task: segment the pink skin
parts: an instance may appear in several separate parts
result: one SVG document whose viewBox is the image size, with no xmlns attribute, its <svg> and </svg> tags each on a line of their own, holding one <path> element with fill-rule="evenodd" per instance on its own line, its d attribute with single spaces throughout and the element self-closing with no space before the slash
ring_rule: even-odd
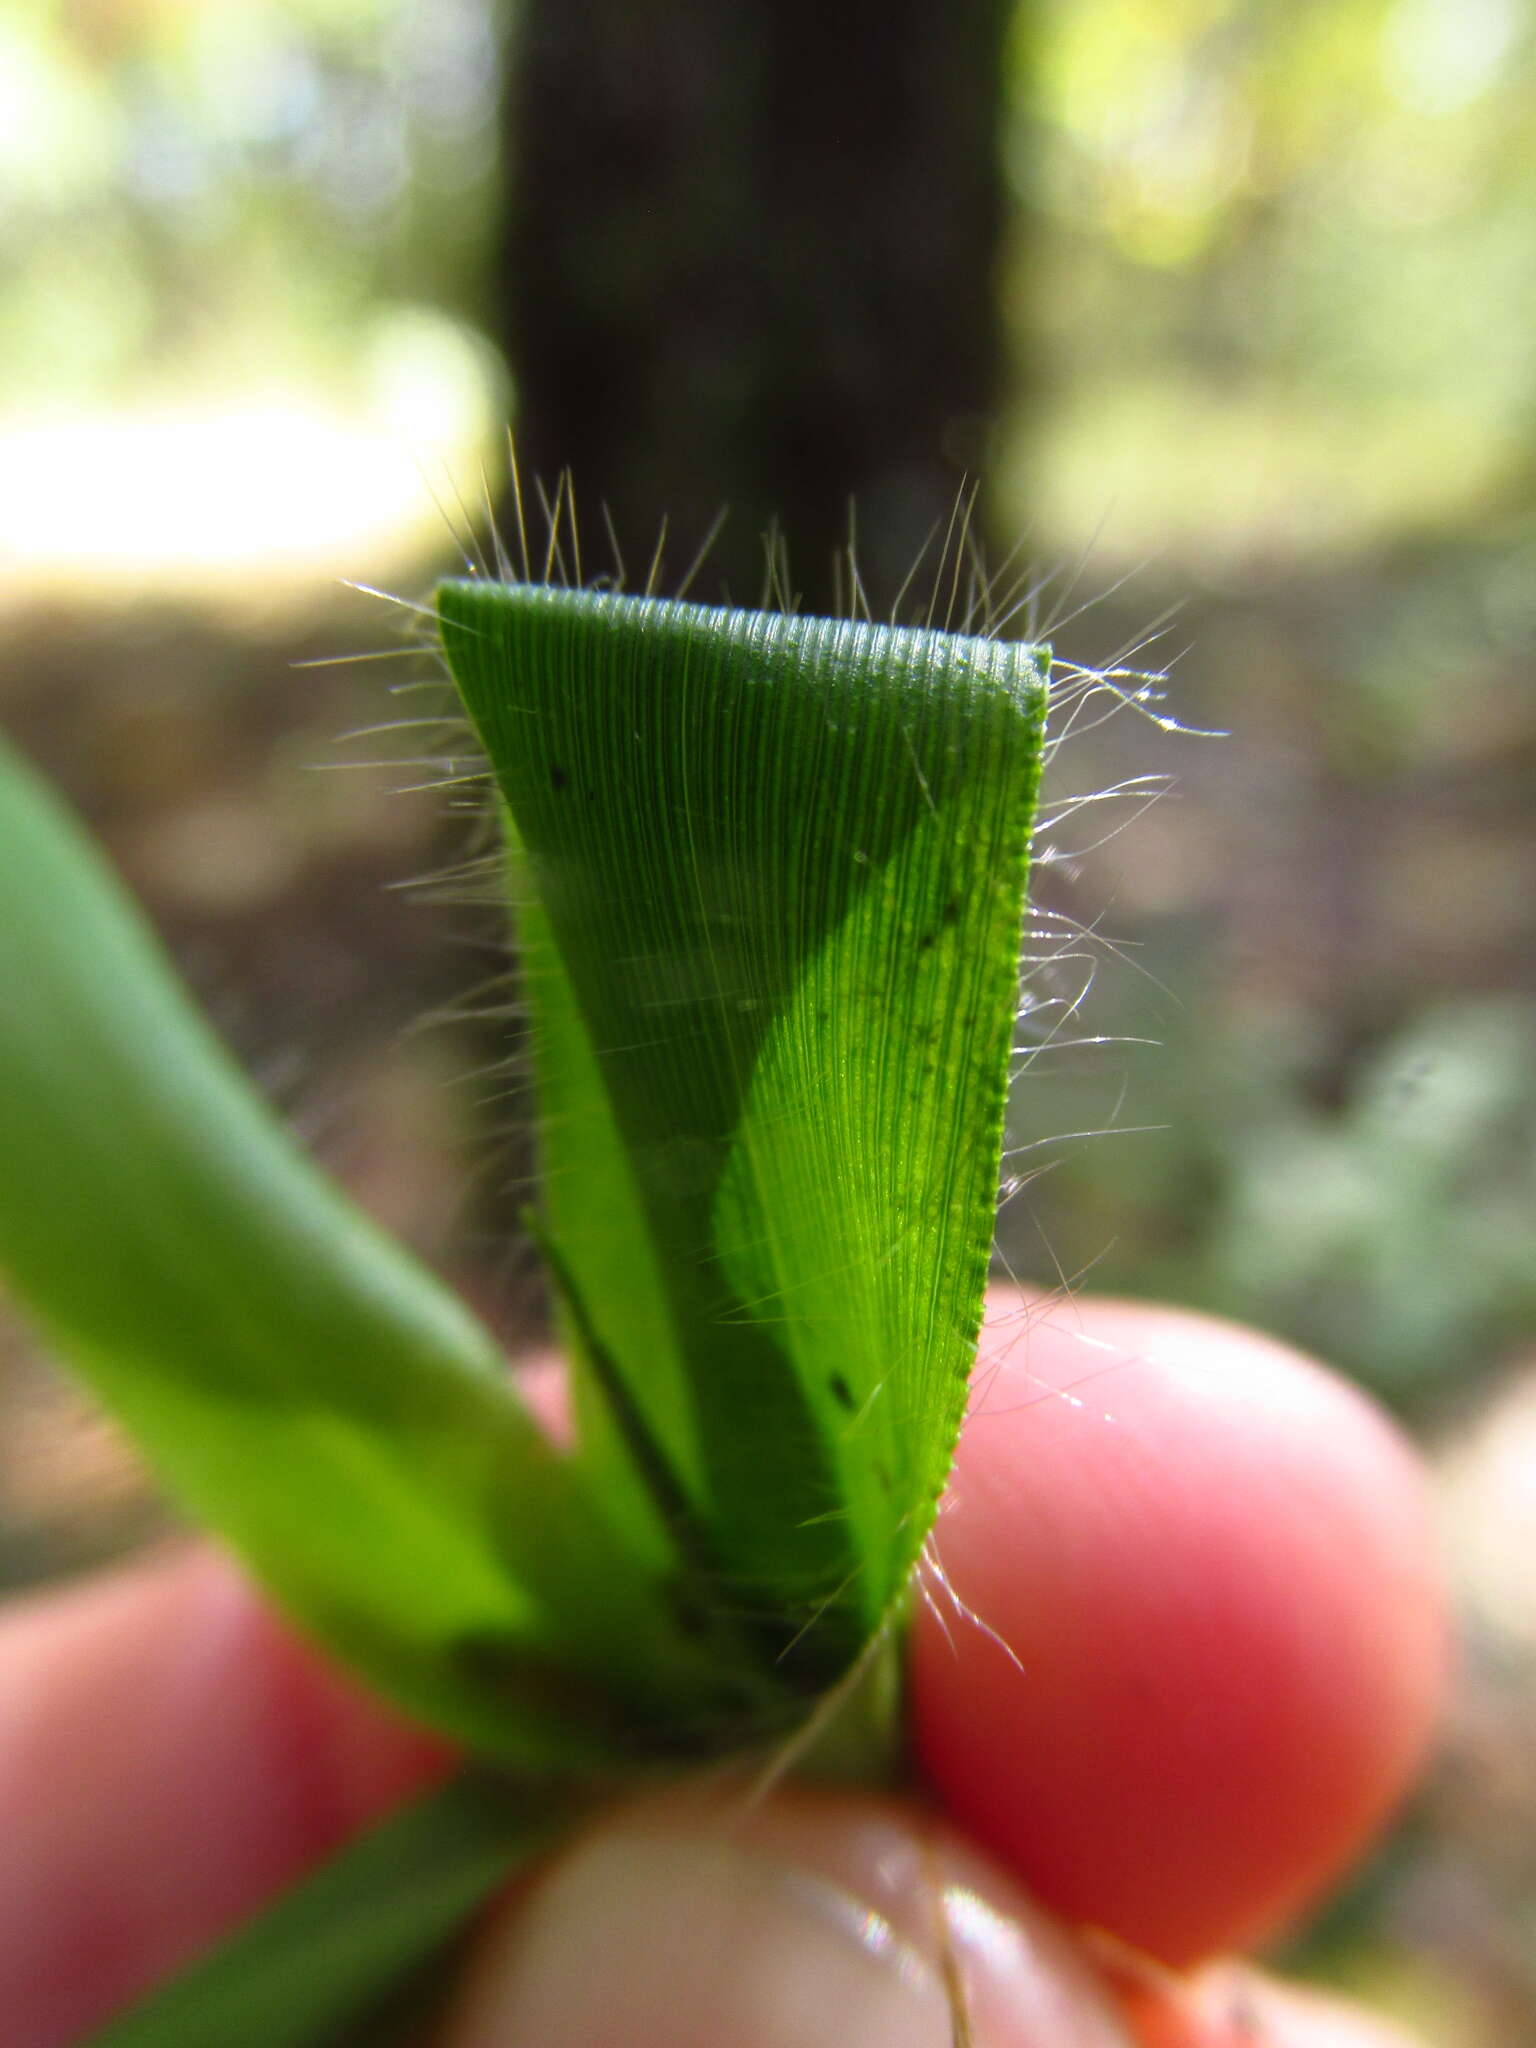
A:
<svg viewBox="0 0 1536 2048">
<path fill-rule="evenodd" d="M 189 1549 L 116 1572 L 94 1583 L 16 1603 L 0 1624 L 0 1990 L 11 2048 L 60 2047 L 144 1987 L 177 1967 L 443 1765 L 441 1747 L 375 1705 L 279 1624 L 246 1579 L 219 1555 Z"/>
<path fill-rule="evenodd" d="M 1178 1968 L 1269 1937 L 1327 1888 L 1383 1824 L 1419 1771 L 1445 1686 L 1446 1634 L 1426 1492 L 1414 1454 L 1376 1409 L 1340 1380 L 1259 1336 L 1182 1314 L 1100 1302 L 1086 1318 L 1070 1307 L 1046 1316 L 1018 1304 L 989 1325 L 974 1403 L 934 1546 L 952 1601 L 935 1582 L 913 1644 L 915 1731 L 924 1768 L 947 1812 L 1065 1919 L 1094 1925 Z"/>
<path fill-rule="evenodd" d="M 561 1917 L 561 1902 L 598 1897 L 642 1842 L 647 1928 L 702 1909 L 654 1834 L 744 1843 L 757 1885 L 766 1859 L 813 1873 L 922 1943 L 931 1935 L 933 1871 L 1029 1938 L 1030 1985 L 993 1940 L 960 1954 L 979 2009 L 978 2041 L 1060 2048 L 1122 2039 L 1099 1971 L 1014 1888 L 1018 1875 L 1070 1921 L 1089 1920 L 1182 1963 L 1270 1926 L 1331 1876 L 1397 1797 L 1422 1750 L 1443 1670 L 1443 1621 L 1412 1458 L 1369 1408 L 1325 1374 L 1247 1334 L 1161 1312 L 1100 1305 L 1063 1312 L 1020 1345 L 1017 1300 L 1005 1300 L 982 1362 L 987 1404 L 968 1429 L 939 1549 L 957 1596 L 1021 1653 L 1024 1675 L 972 1621 L 925 1614 L 914 1633 L 915 1706 L 921 1758 L 951 1818 L 1000 1857 L 1006 1873 L 911 1806 L 794 1791 L 734 1823 L 684 1797 L 620 1814 L 492 1916 L 445 2048 L 521 2042 L 496 2030 L 509 1985 L 553 2041 L 566 1981 L 589 2000 L 568 2038 L 633 2047 L 637 2005 L 603 2006 L 594 1958 L 617 1953 L 600 1913 Z M 245 1916 L 358 1827 L 446 1768 L 442 1748 L 366 1698 L 275 1621 L 231 1565 L 190 1550 L 13 1607 L 0 1626 L 0 1996 L 7 2048 L 67 2048 L 82 2032 Z M 1144 2048 L 1225 2048 L 1236 2039 L 1227 1976 L 1178 1981 L 1120 1965 L 1118 1994 Z M 1266 2018 L 1265 2048 L 1413 2048 L 1394 2028 L 1244 1981 L 1243 2001 Z M 684 1945 L 666 1994 L 702 2014 L 697 2039 L 768 2040 L 726 2002 L 740 1986 L 706 1944 Z M 1080 1380 L 1081 1409 L 1040 1388 Z"/>
</svg>

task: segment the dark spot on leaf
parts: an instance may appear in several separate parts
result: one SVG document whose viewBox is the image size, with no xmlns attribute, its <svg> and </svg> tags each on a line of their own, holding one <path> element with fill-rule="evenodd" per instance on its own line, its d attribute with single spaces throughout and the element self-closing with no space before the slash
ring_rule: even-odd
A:
<svg viewBox="0 0 1536 2048">
<path fill-rule="evenodd" d="M 946 902 L 941 913 L 942 922 L 947 926 L 953 926 L 959 919 L 961 906 L 958 898 L 952 896 Z"/>
<path fill-rule="evenodd" d="M 563 792 L 569 785 L 569 777 L 565 768 L 558 763 L 552 761 L 549 766 L 549 779 L 552 790 L 557 793 Z"/>
<path fill-rule="evenodd" d="M 855 1405 L 852 1393 L 845 1378 L 841 1374 L 833 1373 L 828 1382 L 829 1389 L 833 1396 L 844 1409 L 851 1411 Z"/>
</svg>

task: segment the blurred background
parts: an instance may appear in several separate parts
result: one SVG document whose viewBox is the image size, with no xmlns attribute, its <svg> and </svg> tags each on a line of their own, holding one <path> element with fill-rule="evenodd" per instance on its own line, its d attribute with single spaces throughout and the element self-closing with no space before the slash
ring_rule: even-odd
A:
<svg viewBox="0 0 1536 2048">
<path fill-rule="evenodd" d="M 454 860 L 470 822 L 394 722 L 417 715 L 410 615 L 339 580 L 419 598 L 507 491 L 506 421 L 530 479 L 572 470 L 590 573 L 644 578 L 664 513 L 666 587 L 729 507 L 693 593 L 756 600 L 770 522 L 789 538 L 792 585 L 812 609 L 832 604 L 854 501 L 860 576 L 880 611 L 964 489 L 999 583 L 1070 660 L 1169 669 L 1167 708 L 1194 738 L 1128 712 L 1071 739 L 1055 763 L 1037 1000 L 1088 999 L 1066 1034 L 1120 1041 L 1031 1059 L 1017 1086 L 1000 1257 L 1035 1282 L 1148 1292 L 1251 1319 L 1361 1378 L 1406 1419 L 1433 1456 L 1464 1627 L 1463 1677 L 1441 1767 L 1396 1840 L 1297 1953 L 1455 2048 L 1504 2048 L 1536 2037 L 1536 37 L 1534 0 L 1210 0 L 774 0 L 9 0 L 0 25 L 0 720 L 94 823 L 226 1035 L 328 1164 L 516 1338 L 534 1311 L 511 1190 L 527 1166 L 518 1108 L 495 1073 L 507 1026 L 474 1013 L 499 942 L 492 913 L 400 887 Z M 165 1526 L 143 1475 L 16 1327 L 0 1331 L 0 1582 L 16 1588 L 110 1555 Z M 1125 786 L 1123 800 L 1073 810 L 1070 797 Z M 926 605 L 936 543 L 912 586 Z"/>
</svg>

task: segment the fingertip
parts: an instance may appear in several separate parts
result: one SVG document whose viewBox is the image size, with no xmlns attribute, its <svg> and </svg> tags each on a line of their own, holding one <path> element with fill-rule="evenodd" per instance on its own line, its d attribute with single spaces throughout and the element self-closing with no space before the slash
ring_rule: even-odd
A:
<svg viewBox="0 0 1536 2048">
<path fill-rule="evenodd" d="M 8 2048 L 56 2048 L 206 1947 L 347 1836 L 441 1768 L 441 1746 L 372 1701 L 288 1631 L 234 1566 L 212 1551 L 190 1547 L 135 1564 L 84 1585 L 20 1600 L 0 1624 L 0 1930 L 0 1985 L 4 1985 Z"/>
<path fill-rule="evenodd" d="M 1393 1427 L 1352 1388 L 1278 1344 L 1208 1319 L 1114 1303 L 1077 1305 L 1046 1318 L 1014 1299 L 990 1326 L 977 1371 L 984 1398 L 965 1431 L 935 1545 L 942 1573 L 914 1630 L 914 1717 L 921 1760 L 948 1810 L 1070 1921 L 1094 1924 L 1180 1967 L 1269 1935 L 1330 1882 L 1393 1808 L 1422 1760 L 1444 1684 L 1447 1629 L 1425 1484 L 1416 1459 Z"/>
<path fill-rule="evenodd" d="M 569 1847 L 537 1885 L 510 1900 L 485 1928 L 440 2048 L 607 2048 L 885 2048 L 946 2048 L 956 2037 L 957 1998 L 977 2048 L 1131 2048 L 1113 2004 L 1076 1949 L 996 1871 L 915 1810 L 847 1794 L 799 1788 L 747 1814 L 722 1808 L 717 1794 L 677 1793 L 611 1817 Z"/>
</svg>

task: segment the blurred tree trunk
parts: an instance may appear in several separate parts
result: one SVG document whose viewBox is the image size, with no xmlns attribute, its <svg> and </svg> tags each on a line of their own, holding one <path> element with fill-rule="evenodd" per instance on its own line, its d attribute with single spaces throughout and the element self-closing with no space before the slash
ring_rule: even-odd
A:
<svg viewBox="0 0 1536 2048">
<path fill-rule="evenodd" d="M 523 0 L 506 107 L 511 188 L 498 281 L 499 321 L 516 378 L 519 445 L 524 471 L 546 481 L 571 470 L 591 575 L 607 504 L 633 586 L 643 578 L 662 513 L 671 523 L 664 588 L 676 580 L 721 506 L 731 514 L 696 593 L 755 601 L 762 585 L 762 534 L 775 517 L 790 540 L 794 584 L 811 610 L 831 605 L 833 556 L 847 539 L 850 496 L 857 502 L 860 567 L 876 610 L 886 607 L 934 523 L 947 518 L 962 480 L 982 472 L 1003 386 L 997 275 L 1004 212 L 998 134 L 1010 0 Z"/>
</svg>

